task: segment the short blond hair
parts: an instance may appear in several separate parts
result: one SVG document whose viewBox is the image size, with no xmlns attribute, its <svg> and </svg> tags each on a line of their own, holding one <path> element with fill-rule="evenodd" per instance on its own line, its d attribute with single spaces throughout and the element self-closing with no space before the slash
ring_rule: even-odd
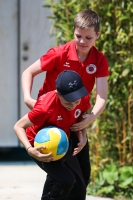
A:
<svg viewBox="0 0 133 200">
<path fill-rule="evenodd" d="M 100 29 L 100 18 L 97 13 L 93 11 L 90 9 L 86 10 L 84 10 L 78 13 L 75 18 L 74 21 L 74 29 L 78 27 L 78 28 L 85 29 L 92 27 L 94 27 L 95 32 L 96 32 L 97 34 Z"/>
</svg>

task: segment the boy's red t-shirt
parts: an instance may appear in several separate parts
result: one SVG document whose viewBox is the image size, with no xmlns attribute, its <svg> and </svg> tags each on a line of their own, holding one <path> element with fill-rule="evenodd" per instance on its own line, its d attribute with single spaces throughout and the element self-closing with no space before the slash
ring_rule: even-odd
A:
<svg viewBox="0 0 133 200">
<path fill-rule="evenodd" d="M 34 107 L 28 114 L 28 116 L 30 120 L 34 125 L 26 129 L 26 132 L 28 139 L 32 145 L 34 144 L 34 140 L 35 136 L 39 130 L 45 127 L 50 126 L 55 126 L 63 129 L 66 133 L 69 138 L 70 133 L 69 129 L 76 121 L 77 123 L 78 118 L 90 108 L 89 95 L 86 96 L 82 98 L 81 97 L 81 101 L 79 105 L 77 105 L 75 109 L 71 111 L 62 106 L 59 99 L 56 94 L 55 90 L 54 90 L 43 95 L 39 98 Z"/>
<path fill-rule="evenodd" d="M 90 94 L 94 86 L 96 78 L 108 76 L 109 73 L 108 68 L 108 63 L 107 59 L 103 53 L 99 51 L 93 46 L 90 51 L 88 56 L 84 62 L 82 64 L 79 60 L 77 56 L 75 45 L 75 41 L 71 41 L 63 45 L 52 48 L 44 55 L 40 58 L 41 66 L 42 70 L 47 72 L 46 73 L 46 77 L 44 81 L 43 87 L 41 88 L 39 92 L 38 97 L 42 95 L 43 94 L 56 89 L 55 86 L 55 81 L 57 77 L 62 71 L 67 70 L 73 70 L 77 72 L 81 77 L 84 84 Z"/>
</svg>

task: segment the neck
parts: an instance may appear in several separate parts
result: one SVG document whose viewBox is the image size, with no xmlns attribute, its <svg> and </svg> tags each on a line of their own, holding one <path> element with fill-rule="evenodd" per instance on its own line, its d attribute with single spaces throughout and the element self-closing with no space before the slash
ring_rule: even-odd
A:
<svg viewBox="0 0 133 200">
<path fill-rule="evenodd" d="M 89 52 L 84 54 L 79 52 L 77 52 L 78 57 L 81 62 L 84 62 L 87 57 L 89 53 Z"/>
</svg>

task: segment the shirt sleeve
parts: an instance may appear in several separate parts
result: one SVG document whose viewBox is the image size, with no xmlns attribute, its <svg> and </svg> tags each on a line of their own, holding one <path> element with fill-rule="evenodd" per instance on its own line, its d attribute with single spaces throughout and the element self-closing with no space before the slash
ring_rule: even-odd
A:
<svg viewBox="0 0 133 200">
<path fill-rule="evenodd" d="M 99 62 L 98 65 L 99 66 L 96 74 L 96 78 L 104 77 L 109 75 L 108 66 L 108 60 L 107 59 L 104 55 L 102 56 L 101 57 L 98 62 Z"/>
<path fill-rule="evenodd" d="M 45 106 L 44 101 L 43 102 L 40 98 L 36 103 L 34 107 L 28 114 L 29 119 L 35 126 L 40 127 L 42 126 L 47 119 L 48 113 L 48 106 Z"/>
<path fill-rule="evenodd" d="M 61 54 L 58 52 L 60 52 L 59 48 L 58 50 L 55 48 L 51 48 L 49 51 L 40 58 L 41 65 L 41 69 L 44 71 L 48 71 L 52 70 L 58 66 L 61 60 Z"/>
</svg>

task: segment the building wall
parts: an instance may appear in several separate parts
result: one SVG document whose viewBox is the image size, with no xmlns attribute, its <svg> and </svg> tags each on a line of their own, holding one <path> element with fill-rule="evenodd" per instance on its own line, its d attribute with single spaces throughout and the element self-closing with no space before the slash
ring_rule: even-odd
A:
<svg viewBox="0 0 133 200">
<path fill-rule="evenodd" d="M 54 45 L 54 39 L 51 38 L 50 29 L 51 25 L 51 21 L 47 17 L 50 13 L 50 11 L 42 6 L 44 2 L 43 0 L 11 0 L 0 0 L 0 112 L 0 147 L 17 147 L 20 145 L 18 140 L 13 130 L 13 126 L 19 118 L 28 112 L 28 108 L 26 106 L 23 101 L 23 97 L 21 85 L 21 76 L 23 71 L 29 66 L 43 55 L 48 49 Z M 36 99 L 38 91 L 42 84 L 45 77 L 45 73 L 41 73 L 43 74 L 37 76 L 34 81 L 32 93 L 32 97 Z"/>
</svg>

